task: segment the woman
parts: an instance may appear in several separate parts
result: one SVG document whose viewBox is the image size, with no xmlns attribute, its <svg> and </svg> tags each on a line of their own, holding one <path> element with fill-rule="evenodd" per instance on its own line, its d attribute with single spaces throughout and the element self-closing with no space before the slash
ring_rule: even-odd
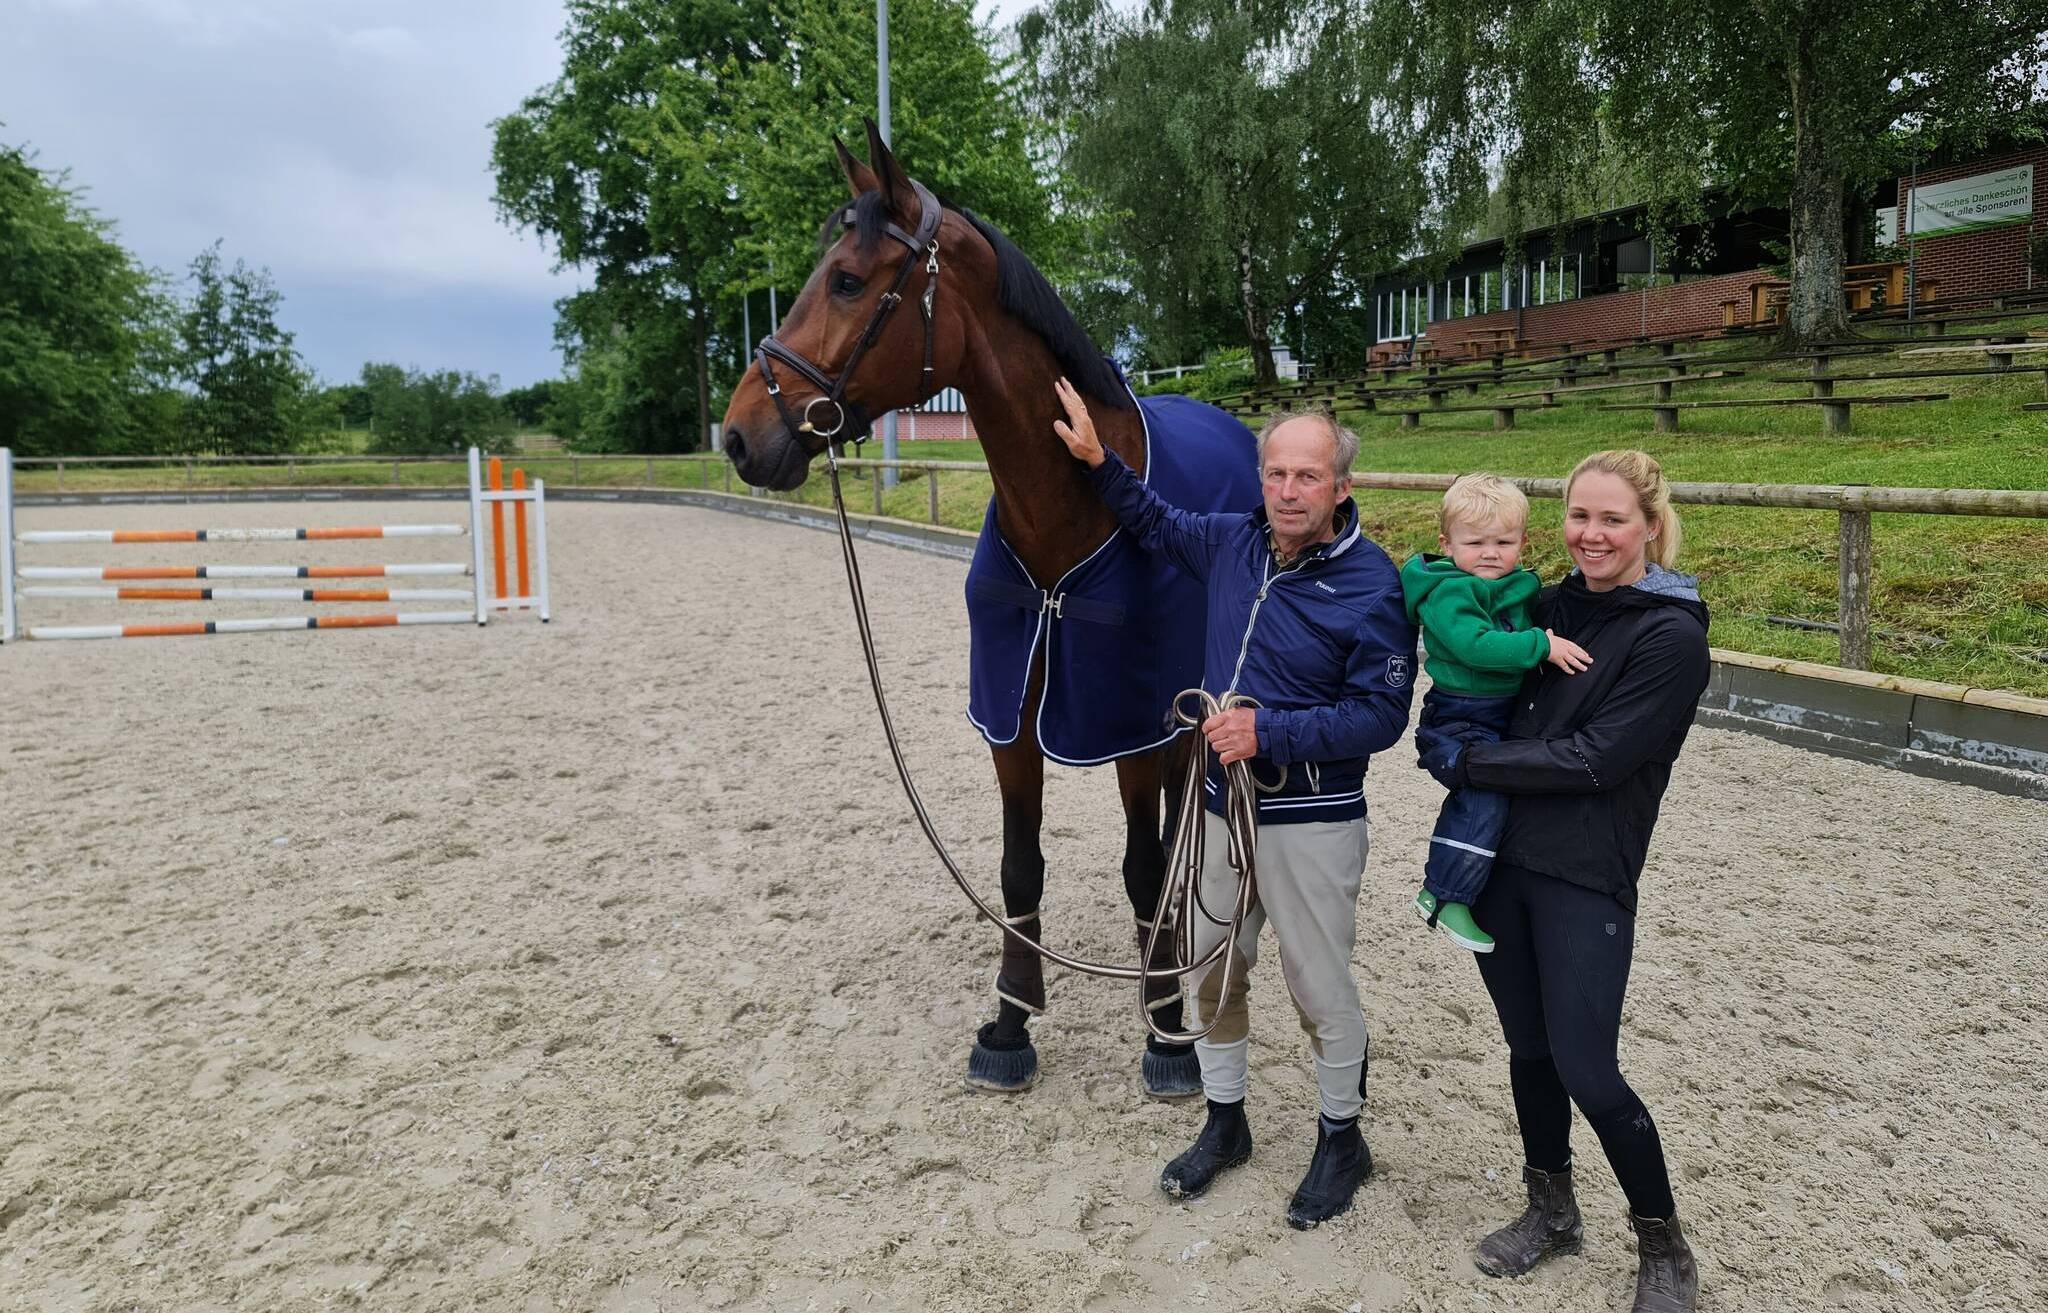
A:
<svg viewBox="0 0 2048 1313">
<path fill-rule="evenodd" d="M 1636 887 L 1660 802 L 1708 678 L 1707 614 L 1692 577 L 1673 572 L 1681 531 L 1660 466 L 1644 452 L 1618 449 L 1586 457 L 1566 481 L 1565 541 L 1577 569 L 1538 598 L 1533 624 L 1569 637 L 1592 654 L 1591 668 L 1573 676 L 1546 664 L 1527 678 L 1507 736 L 1497 743 L 1449 744 L 1423 763 L 1448 787 L 1474 787 L 1511 795 L 1509 816 L 1488 885 L 1472 911 L 1496 938 L 1495 952 L 1476 959 L 1508 1041 L 1513 1098 L 1524 1144 L 1529 1206 L 1518 1219 L 1480 1242 L 1475 1261 L 1491 1276 L 1521 1276 L 1547 1257 L 1579 1249 L 1583 1224 L 1571 1190 L 1570 1105 L 1576 1103 L 1596 1132 L 1627 1198 L 1640 1252 L 1635 1313 L 1682 1313 L 1695 1307 L 1698 1271 L 1677 1219 L 1656 1123 L 1618 1070 L 1618 1034 L 1635 930 Z"/>
</svg>

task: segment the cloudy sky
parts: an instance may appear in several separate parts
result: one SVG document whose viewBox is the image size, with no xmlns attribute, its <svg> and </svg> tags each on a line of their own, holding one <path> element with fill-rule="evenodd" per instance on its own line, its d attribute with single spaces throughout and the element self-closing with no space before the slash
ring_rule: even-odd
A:
<svg viewBox="0 0 2048 1313">
<path fill-rule="evenodd" d="M 154 267 L 180 272 L 203 247 L 220 238 L 227 256 L 270 268 L 285 299 L 282 317 L 309 363 L 331 382 L 353 378 L 367 359 L 496 375 L 508 388 L 559 374 L 551 302 L 578 285 L 575 273 L 556 274 L 542 244 L 499 223 L 490 202 L 489 124 L 559 72 L 560 0 L 0 0 L 0 142 L 34 147 L 44 168 L 66 167 L 129 248 Z M 984 1 L 983 13 L 1019 14 L 1030 0 Z"/>
</svg>

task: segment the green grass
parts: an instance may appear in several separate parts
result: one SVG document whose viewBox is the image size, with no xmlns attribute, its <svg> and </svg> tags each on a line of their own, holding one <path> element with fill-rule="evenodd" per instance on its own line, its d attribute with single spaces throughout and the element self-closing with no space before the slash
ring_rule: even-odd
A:
<svg viewBox="0 0 2048 1313">
<path fill-rule="evenodd" d="M 1560 476 L 1589 450 L 1637 446 L 1654 453 L 1675 480 L 1768 483 L 1860 483 L 1911 487 L 2048 488 L 2048 415 L 2022 414 L 2018 405 L 2043 398 L 2042 374 L 1837 384 L 1841 394 L 1875 391 L 1949 392 L 1949 402 L 1858 410 L 1852 435 L 1825 435 L 1814 407 L 1681 412 L 1681 433 L 1654 434 L 1649 413 L 1591 410 L 1594 400 L 1649 400 L 1649 391 L 1568 397 L 1560 410 L 1522 412 L 1513 431 L 1496 433 L 1486 412 L 1425 417 L 1420 429 L 1400 430 L 1395 416 L 1353 411 L 1342 416 L 1361 434 L 1360 470 Z M 2048 521 L 1953 516 L 1875 515 L 1874 665 L 1879 671 L 2048 696 Z M 1832 663 L 1836 637 L 1769 623 L 1770 615 L 1832 622 L 1836 606 L 1836 517 L 1830 512 L 1688 506 L 1681 567 L 1702 574 L 1717 646 Z M 1395 558 L 1435 545 L 1434 495 L 1359 491 L 1365 527 Z M 648 462 L 628 457 L 528 457 L 517 462 L 531 474 L 561 486 L 636 486 L 651 482 Z M 948 471 L 939 476 L 939 523 L 977 529 L 991 488 L 987 475 Z M 1760 378 L 1804 369 L 1750 363 L 1747 376 L 1679 389 L 1681 400 L 1803 395 L 1805 388 Z M 68 468 L 67 490 L 182 487 L 183 469 Z M 1528 563 L 1552 578 L 1564 570 L 1557 502 L 1537 502 Z M 300 467 L 290 483 L 391 486 L 392 466 L 366 461 Z M 722 462 L 658 461 L 650 469 L 655 486 L 724 489 L 728 470 Z M 922 471 L 906 471 L 902 484 L 883 493 L 883 513 L 915 521 L 929 520 L 929 488 Z M 196 487 L 259 486 L 286 482 L 282 469 L 200 468 L 193 473 Z M 400 466 L 401 486 L 462 486 L 465 469 L 454 463 Z M 907 459 L 981 460 L 974 442 L 905 442 Z M 874 511 L 874 471 L 852 470 L 845 485 L 851 510 Z M 813 478 L 788 499 L 829 506 L 829 483 L 815 462 Z M 19 474 L 24 494 L 54 489 L 54 472 L 35 466 Z M 1922 367 L 1924 359 L 1836 363 L 1837 372 Z M 1728 344 L 1723 354 L 1748 354 L 1755 346 Z M 1484 389 L 1478 400 L 1528 384 Z"/>
</svg>

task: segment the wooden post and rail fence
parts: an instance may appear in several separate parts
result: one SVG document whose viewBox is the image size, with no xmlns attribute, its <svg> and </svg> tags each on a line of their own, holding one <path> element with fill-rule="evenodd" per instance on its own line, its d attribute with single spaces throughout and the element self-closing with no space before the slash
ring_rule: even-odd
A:
<svg viewBox="0 0 2048 1313">
<path fill-rule="evenodd" d="M 1678 504 L 1828 511 L 1838 516 L 1838 625 L 1840 665 L 1868 671 L 1871 659 L 1872 516 L 1874 512 L 2048 519 L 2048 491 L 2026 490 L 1905 488 L 1856 485 L 1783 485 L 1723 483 L 1673 483 L 1673 501 Z M 193 457 L 17 457 L 17 467 L 54 467 L 58 492 L 64 492 L 67 469 L 154 466 L 182 474 L 168 483 L 122 491 L 197 492 L 196 474 L 199 469 L 235 466 L 283 466 L 287 485 L 232 485 L 237 492 L 383 487 L 382 481 L 299 485 L 298 474 L 323 466 L 390 467 L 392 488 L 423 492 L 441 481 L 429 478 L 406 484 L 403 469 L 410 465 L 443 465 L 461 472 L 460 457 L 275 456 Z M 569 478 L 551 488 L 555 493 L 631 487 L 617 479 L 638 474 L 647 488 L 685 488 L 772 496 L 735 486 L 731 464 L 711 453 L 610 455 L 565 453 L 527 456 L 526 465 L 568 466 Z M 947 473 L 988 474 L 988 465 L 977 461 L 848 459 L 841 466 L 852 471 L 895 469 L 921 474 L 926 482 L 926 516 L 933 525 L 940 524 L 939 476 Z M 1354 487 L 1364 490 L 1438 493 L 1450 487 L 1454 474 L 1354 472 Z M 1513 478 L 1529 497 L 1562 498 L 1563 479 Z M 658 465 L 698 464 L 700 471 L 667 481 L 657 478 Z M 883 514 L 884 480 L 869 478 L 873 514 Z M 606 481 L 585 486 L 580 481 L 586 465 Z"/>
</svg>

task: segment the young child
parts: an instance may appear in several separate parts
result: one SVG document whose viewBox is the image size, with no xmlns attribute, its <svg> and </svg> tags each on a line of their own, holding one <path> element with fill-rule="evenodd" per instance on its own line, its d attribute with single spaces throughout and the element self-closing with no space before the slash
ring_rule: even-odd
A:
<svg viewBox="0 0 2048 1313">
<path fill-rule="evenodd" d="M 1491 474 L 1459 477 L 1445 495 L 1440 512 L 1439 548 L 1447 555 L 1419 554 L 1408 561 L 1401 574 L 1408 613 L 1421 627 L 1432 688 L 1425 697 L 1416 734 L 1419 757 L 1463 744 L 1497 741 L 1508 722 L 1525 674 L 1547 660 L 1573 675 L 1592 662 L 1583 648 L 1546 630 L 1530 628 L 1531 605 L 1541 585 L 1535 573 L 1517 564 L 1526 540 L 1528 500 L 1512 483 Z M 1504 795 L 1468 788 L 1452 791 L 1442 804 L 1426 862 L 1424 887 L 1413 903 L 1419 915 L 1457 944 L 1474 952 L 1492 952 L 1494 941 L 1475 922 L 1469 909 L 1486 884 L 1509 805 Z"/>
</svg>

